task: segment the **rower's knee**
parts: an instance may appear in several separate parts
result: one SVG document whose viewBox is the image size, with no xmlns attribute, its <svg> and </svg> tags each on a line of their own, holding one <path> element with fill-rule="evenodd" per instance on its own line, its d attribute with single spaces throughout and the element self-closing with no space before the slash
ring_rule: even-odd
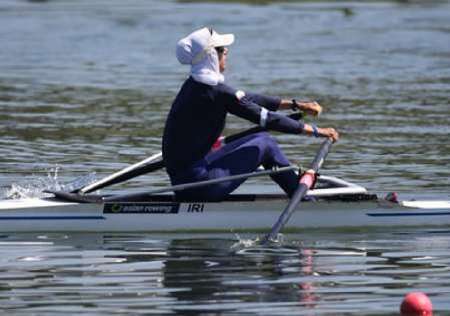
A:
<svg viewBox="0 0 450 316">
<path fill-rule="evenodd" d="M 263 132 L 259 133 L 257 138 L 256 139 L 261 147 L 267 149 L 271 148 L 278 147 L 278 144 L 276 140 L 273 136 L 266 132 Z"/>
<path fill-rule="evenodd" d="M 273 136 L 265 132 L 261 132 L 255 145 L 259 148 L 260 158 L 260 162 L 266 169 L 271 168 L 275 166 L 287 166 L 290 164 L 287 158 L 282 151 L 277 141 Z"/>
<path fill-rule="evenodd" d="M 261 136 L 260 147 L 263 151 L 263 160 L 266 161 L 278 160 L 278 157 L 284 156 L 282 152 L 276 139 L 271 135 L 267 133 L 265 133 Z"/>
</svg>

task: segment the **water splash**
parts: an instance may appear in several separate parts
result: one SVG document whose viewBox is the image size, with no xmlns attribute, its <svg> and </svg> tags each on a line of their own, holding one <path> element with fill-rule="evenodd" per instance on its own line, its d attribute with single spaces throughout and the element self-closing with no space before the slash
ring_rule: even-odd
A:
<svg viewBox="0 0 450 316">
<path fill-rule="evenodd" d="M 298 254 L 299 250 L 298 245 L 286 240 L 285 235 L 279 233 L 275 239 L 271 239 L 267 245 L 262 245 L 260 236 L 255 237 L 257 238 L 249 239 L 243 238 L 237 234 L 235 234 L 237 241 L 230 248 L 235 254 L 249 256 L 262 256 L 262 257 L 274 255 L 281 256 L 289 256 Z"/>
<path fill-rule="evenodd" d="M 30 179 L 27 179 L 19 183 L 12 183 L 10 188 L 5 191 L 4 198 L 9 199 L 38 198 L 49 196 L 49 194 L 43 192 L 44 190 L 63 191 L 71 191 L 89 184 L 96 180 L 96 173 L 94 172 L 78 178 L 68 183 L 60 183 L 59 175 L 59 167 L 57 166 L 47 171 L 47 177 L 34 177 Z"/>
<path fill-rule="evenodd" d="M 247 239 L 242 237 L 238 234 L 235 234 L 235 236 L 237 240 L 232 246 L 231 244 L 230 250 L 237 252 L 241 250 L 246 248 L 253 247 L 257 246 L 260 240 L 258 236 L 254 239 Z"/>
</svg>

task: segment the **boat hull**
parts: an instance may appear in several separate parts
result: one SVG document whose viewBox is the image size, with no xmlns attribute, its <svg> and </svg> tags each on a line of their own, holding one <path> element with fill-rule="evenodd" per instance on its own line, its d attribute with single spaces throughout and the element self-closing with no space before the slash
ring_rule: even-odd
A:
<svg viewBox="0 0 450 316">
<path fill-rule="evenodd" d="M 288 202 L 283 196 L 267 196 L 243 198 L 216 203 L 206 202 L 173 202 L 167 199 L 159 201 L 106 203 L 108 204 L 62 202 L 55 199 L 32 199 L 0 201 L 0 232 L 174 232 L 194 232 L 217 231 L 229 232 L 267 230 L 272 226 Z M 300 208 L 294 212 L 285 229 L 328 228 L 394 226 L 450 226 L 450 202 L 431 203 L 417 201 L 394 203 L 383 200 L 335 200 L 321 199 L 302 203 Z"/>
</svg>

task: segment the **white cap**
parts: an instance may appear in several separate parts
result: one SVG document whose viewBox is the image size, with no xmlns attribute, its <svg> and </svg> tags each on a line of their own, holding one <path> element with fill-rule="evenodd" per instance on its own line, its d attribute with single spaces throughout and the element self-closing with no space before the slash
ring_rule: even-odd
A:
<svg viewBox="0 0 450 316">
<path fill-rule="evenodd" d="M 183 64 L 189 64 L 193 65 L 198 63 L 203 60 L 205 56 L 209 54 L 211 48 L 226 46 L 231 45 L 234 41 L 234 34 L 220 34 L 211 29 L 205 27 L 194 32 L 182 39 L 177 43 L 176 54 L 178 61 Z"/>
<path fill-rule="evenodd" d="M 210 33 L 212 33 L 211 38 L 211 42 L 214 48 L 215 47 L 220 47 L 227 46 L 231 45 L 234 41 L 234 34 L 220 34 L 215 31 L 212 29 L 210 29 Z"/>
</svg>

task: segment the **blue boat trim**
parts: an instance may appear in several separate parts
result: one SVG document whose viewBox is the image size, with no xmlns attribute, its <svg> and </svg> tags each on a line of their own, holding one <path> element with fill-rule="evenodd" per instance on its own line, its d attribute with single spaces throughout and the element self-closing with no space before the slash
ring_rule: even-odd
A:
<svg viewBox="0 0 450 316">
<path fill-rule="evenodd" d="M 387 213 L 367 213 L 368 216 L 375 217 L 399 217 L 404 216 L 402 217 L 409 216 L 437 216 L 450 215 L 450 212 L 446 211 L 442 211 L 440 212 L 417 212 L 411 213 L 413 212 L 407 212 Z"/>
<path fill-rule="evenodd" d="M 0 220 L 105 220 L 106 218 L 102 216 L 0 216 Z"/>
</svg>

